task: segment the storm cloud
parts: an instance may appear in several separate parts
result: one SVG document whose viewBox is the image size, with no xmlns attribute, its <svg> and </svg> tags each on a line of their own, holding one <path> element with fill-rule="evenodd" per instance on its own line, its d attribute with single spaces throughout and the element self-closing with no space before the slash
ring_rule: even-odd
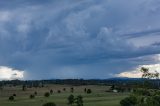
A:
<svg viewBox="0 0 160 106">
<path fill-rule="evenodd" d="M 63 0 L 15 0 L 13 1 L 1 0 L 0 5 L 0 66 L 12 67 L 21 70 L 25 70 L 24 79 L 36 79 L 59 78 L 106 78 L 113 77 L 119 73 L 128 71 L 138 67 L 141 65 L 158 64 L 159 62 L 157 57 L 160 52 L 160 41 L 160 2 L 153 0 L 136 0 L 132 1 L 124 0 Z"/>
</svg>

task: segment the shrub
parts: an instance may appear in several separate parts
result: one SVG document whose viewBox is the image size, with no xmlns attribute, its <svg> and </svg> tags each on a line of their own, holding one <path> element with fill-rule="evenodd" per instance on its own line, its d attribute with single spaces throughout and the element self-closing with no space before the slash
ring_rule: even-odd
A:
<svg viewBox="0 0 160 106">
<path fill-rule="evenodd" d="M 135 106 L 137 104 L 137 100 L 136 97 L 132 96 L 128 97 L 127 97 L 121 100 L 120 102 L 121 106 Z"/>
<path fill-rule="evenodd" d="M 114 90 L 115 89 L 115 85 L 112 85 L 110 88 L 110 90 Z"/>
<path fill-rule="evenodd" d="M 74 103 L 74 99 L 75 100 L 73 95 L 70 95 L 68 98 L 68 104 L 71 105 Z"/>
<path fill-rule="evenodd" d="M 86 87 L 84 90 L 85 94 L 87 91 Z"/>
<path fill-rule="evenodd" d="M 49 91 L 48 93 L 47 91 L 44 95 L 45 97 L 49 97 L 50 95 Z"/>
<path fill-rule="evenodd" d="M 147 97 L 146 101 L 148 106 L 160 106 L 160 96 L 157 95 L 152 97 Z"/>
<path fill-rule="evenodd" d="M 26 91 L 27 88 L 26 85 L 23 85 L 22 88 L 23 91 Z"/>
<path fill-rule="evenodd" d="M 152 97 L 147 97 L 146 100 L 146 105 L 149 106 L 155 106 L 154 104 L 156 103 L 155 100 L 154 101 Z M 155 105 L 157 106 L 159 106 L 159 105 Z M 144 102 L 143 103 L 144 105 Z"/>
<path fill-rule="evenodd" d="M 10 96 L 9 99 L 11 101 L 15 100 L 14 99 L 14 96 Z"/>
<path fill-rule="evenodd" d="M 56 106 L 56 104 L 52 102 L 49 102 L 42 105 L 43 106 Z"/>
<path fill-rule="evenodd" d="M 37 92 L 35 90 L 34 95 L 37 95 Z"/>
<path fill-rule="evenodd" d="M 74 87 L 70 88 L 71 93 L 75 92 L 74 91 L 74 88 L 72 88 Z"/>
<path fill-rule="evenodd" d="M 160 104 L 160 96 L 158 95 L 157 95 L 153 97 L 153 101 L 154 99 L 158 104 L 159 106 Z"/>
<path fill-rule="evenodd" d="M 59 90 L 56 92 L 61 93 L 61 91 Z"/>
<path fill-rule="evenodd" d="M 50 93 L 51 94 L 53 94 L 53 90 L 51 88 Z"/>
<path fill-rule="evenodd" d="M 80 94 L 78 97 L 77 95 L 76 102 L 77 106 L 83 106 L 83 98 Z"/>
<path fill-rule="evenodd" d="M 91 89 L 88 89 L 87 91 L 87 95 L 88 94 L 92 93 Z"/>
<path fill-rule="evenodd" d="M 142 96 L 140 95 L 145 96 L 150 96 L 151 95 L 149 91 L 150 90 L 140 89 L 136 89 L 138 90 L 134 90 L 134 94 L 138 95 Z"/>
<path fill-rule="evenodd" d="M 16 94 L 13 94 L 14 97 L 16 97 Z"/>
<path fill-rule="evenodd" d="M 35 98 L 35 95 L 32 95 L 31 93 L 30 98 L 31 99 Z"/>
<path fill-rule="evenodd" d="M 63 91 L 66 91 L 66 88 L 63 88 Z"/>
</svg>

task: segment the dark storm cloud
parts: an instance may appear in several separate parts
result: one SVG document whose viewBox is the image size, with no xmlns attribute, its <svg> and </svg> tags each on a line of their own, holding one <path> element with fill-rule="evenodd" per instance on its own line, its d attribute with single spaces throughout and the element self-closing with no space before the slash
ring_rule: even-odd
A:
<svg viewBox="0 0 160 106">
<path fill-rule="evenodd" d="M 115 74 L 123 71 L 129 70 L 141 64 L 147 64 L 156 61 L 152 58 L 149 58 L 160 52 L 158 41 L 160 39 L 159 34 L 159 21 L 160 16 L 159 14 L 160 4 L 158 1 L 150 0 L 136 0 L 128 2 L 127 0 L 103 0 L 99 1 L 95 0 L 67 0 L 46 0 L 48 1 L 40 0 L 15 0 L 10 2 L 5 0 L 0 1 L 0 65 L 14 67 L 26 71 L 25 79 L 59 78 L 104 78 L 111 77 Z M 144 58 L 148 58 L 144 60 Z"/>
</svg>

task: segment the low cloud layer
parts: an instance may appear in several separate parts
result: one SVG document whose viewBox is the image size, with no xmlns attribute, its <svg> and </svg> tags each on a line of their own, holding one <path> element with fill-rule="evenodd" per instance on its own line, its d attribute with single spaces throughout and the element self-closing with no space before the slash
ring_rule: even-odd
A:
<svg viewBox="0 0 160 106">
<path fill-rule="evenodd" d="M 12 80 L 19 79 L 23 79 L 24 73 L 24 71 L 14 69 L 4 66 L 0 66 L 0 80 Z"/>
<path fill-rule="evenodd" d="M 124 0 L 72 0 L 32 0 L 17 0 L 11 1 L 1 0 L 0 5 L 0 66 L 14 67 L 18 69 L 26 70 L 24 78 L 29 79 L 64 78 L 105 78 L 114 77 L 114 75 L 124 71 L 132 70 L 140 65 L 158 64 L 160 62 L 154 58 L 160 53 L 160 20 L 160 2 L 155 0 L 136 0 L 132 1 Z"/>
</svg>

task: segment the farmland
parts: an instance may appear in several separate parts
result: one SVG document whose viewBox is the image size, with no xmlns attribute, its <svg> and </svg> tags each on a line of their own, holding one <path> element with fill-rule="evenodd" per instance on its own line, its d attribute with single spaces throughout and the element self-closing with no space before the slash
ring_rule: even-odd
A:
<svg viewBox="0 0 160 106">
<path fill-rule="evenodd" d="M 119 104 L 120 100 L 124 98 L 130 94 L 126 93 L 122 93 L 104 92 L 110 88 L 109 86 L 99 85 L 93 85 L 79 86 L 61 85 L 51 84 L 49 85 L 44 85 L 46 86 L 39 88 L 41 87 L 34 88 L 36 87 L 31 88 L 27 88 L 26 92 L 22 90 L 22 86 L 6 86 L 2 89 L 4 90 L 0 90 L 0 106 L 41 106 L 45 103 L 49 102 L 53 102 L 56 103 L 57 106 L 65 106 L 69 105 L 66 103 L 68 103 L 67 99 L 70 94 L 73 94 L 74 96 L 81 95 L 83 98 L 84 102 L 84 106 L 120 106 Z M 50 97 L 44 97 L 44 93 L 47 92 L 51 91 L 49 90 L 53 90 L 53 94 L 50 95 Z M 14 101 L 10 101 L 8 100 L 9 96 L 14 95 L 12 94 L 16 94 L 15 99 Z M 85 87 L 86 88 L 88 88 L 92 90 L 92 93 L 88 94 L 84 92 Z M 34 93 L 37 92 L 36 96 L 32 100 L 29 96 Z M 70 92 L 70 88 L 72 87 L 74 88 L 74 92 L 72 93 Z M 64 89 L 65 87 L 65 91 Z M 58 92 L 59 91 L 61 92 Z"/>
</svg>

